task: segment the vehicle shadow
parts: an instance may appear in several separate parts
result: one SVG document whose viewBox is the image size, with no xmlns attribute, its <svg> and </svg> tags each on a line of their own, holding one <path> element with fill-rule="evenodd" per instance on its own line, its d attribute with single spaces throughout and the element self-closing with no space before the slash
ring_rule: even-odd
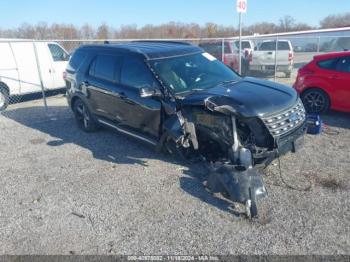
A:
<svg viewBox="0 0 350 262">
<path fill-rule="evenodd" d="M 206 190 L 204 183 L 208 175 L 209 171 L 205 164 L 201 163 L 194 164 L 163 153 L 158 153 L 151 147 L 134 139 L 107 129 L 102 129 L 95 133 L 86 133 L 78 129 L 73 115 L 68 107 L 62 106 L 50 106 L 50 116 L 47 115 L 43 107 L 39 106 L 37 107 L 32 107 L 12 109 L 5 111 L 1 115 L 20 124 L 48 135 L 52 138 L 50 141 L 43 141 L 47 146 L 54 147 L 59 147 L 68 144 L 75 144 L 90 151 L 95 159 L 101 160 L 117 164 L 140 165 L 147 166 L 147 159 L 155 159 L 176 164 L 183 166 L 183 176 L 179 178 L 180 187 L 187 193 L 219 209 L 238 216 L 242 215 L 232 209 L 232 203 L 223 199 L 217 197 Z M 31 144 L 40 143 L 40 141 L 30 141 Z"/>
<path fill-rule="evenodd" d="M 326 113 L 321 115 L 321 118 L 326 126 L 336 127 L 339 128 L 350 129 L 350 114 L 348 113 L 332 111 Z"/>
</svg>

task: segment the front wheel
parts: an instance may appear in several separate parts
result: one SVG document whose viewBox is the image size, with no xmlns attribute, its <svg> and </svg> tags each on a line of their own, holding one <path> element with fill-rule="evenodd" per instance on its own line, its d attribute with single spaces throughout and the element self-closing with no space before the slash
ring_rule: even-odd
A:
<svg viewBox="0 0 350 262">
<path fill-rule="evenodd" d="M 87 106 L 82 100 L 78 99 L 74 104 L 73 109 L 77 123 L 79 128 L 86 132 L 92 132 L 96 131 L 98 126 L 97 125 L 88 107 Z"/>
<path fill-rule="evenodd" d="M 8 91 L 4 88 L 1 88 L 1 85 L 0 87 L 0 111 L 4 111 L 7 107 L 9 103 L 9 95 Z"/>
<path fill-rule="evenodd" d="M 322 113 L 327 112 L 330 106 L 330 100 L 328 96 L 323 90 L 319 89 L 309 89 L 303 93 L 301 97 L 306 110 L 309 113 Z"/>
</svg>

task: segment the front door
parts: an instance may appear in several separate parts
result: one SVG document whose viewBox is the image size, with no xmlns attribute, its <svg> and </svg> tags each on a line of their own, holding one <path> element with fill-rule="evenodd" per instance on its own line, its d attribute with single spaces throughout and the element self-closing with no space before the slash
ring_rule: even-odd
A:
<svg viewBox="0 0 350 262">
<path fill-rule="evenodd" d="M 123 117 L 127 126 L 151 136 L 157 138 L 159 134 L 161 102 L 154 98 L 141 98 L 139 93 L 141 88 L 145 88 L 159 89 L 159 84 L 142 58 L 135 56 L 128 57 L 123 58 L 123 64 L 121 72 L 120 86 L 122 95 L 121 98 L 123 102 L 122 111 Z"/>
<path fill-rule="evenodd" d="M 339 108 L 340 109 L 348 111 L 350 110 L 350 56 L 345 56 L 347 57 L 340 57 L 336 65 L 335 71 L 333 72 L 332 79 L 332 86 L 333 84 L 335 94 L 334 99 Z"/>
<path fill-rule="evenodd" d="M 53 84 L 52 89 L 64 88 L 65 86 L 65 82 L 63 78 L 63 72 L 65 72 L 69 60 L 69 56 L 67 52 L 59 45 L 55 43 L 47 43 L 52 58 L 50 74 L 51 72 L 53 79 Z"/>
</svg>

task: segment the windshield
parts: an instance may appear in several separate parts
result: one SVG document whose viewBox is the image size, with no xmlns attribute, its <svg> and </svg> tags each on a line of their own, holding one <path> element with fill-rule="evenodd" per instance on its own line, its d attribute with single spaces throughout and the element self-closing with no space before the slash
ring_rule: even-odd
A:
<svg viewBox="0 0 350 262">
<path fill-rule="evenodd" d="M 237 74 L 210 54 L 206 53 L 199 53 L 197 54 L 163 59 L 159 59 L 150 61 L 151 65 L 164 84 L 175 94 L 185 93 L 212 88 L 224 82 L 235 81 L 239 80 L 240 78 Z"/>
<path fill-rule="evenodd" d="M 275 51 L 276 49 L 276 41 L 268 41 L 270 42 L 265 42 L 261 43 L 261 44 L 259 48 L 260 51 Z M 291 49 L 290 48 L 289 43 L 285 41 L 279 41 L 278 44 L 278 50 L 286 51 Z"/>
<path fill-rule="evenodd" d="M 241 42 L 242 48 L 243 49 L 250 49 L 252 48 L 250 44 L 251 43 L 247 41 L 243 41 Z M 234 47 L 235 49 L 239 49 L 239 41 L 235 41 L 234 44 L 235 46 Z"/>
</svg>

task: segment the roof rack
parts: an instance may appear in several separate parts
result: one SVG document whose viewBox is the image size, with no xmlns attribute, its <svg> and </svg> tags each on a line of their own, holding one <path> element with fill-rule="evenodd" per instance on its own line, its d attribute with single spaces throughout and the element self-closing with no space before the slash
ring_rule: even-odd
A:
<svg viewBox="0 0 350 262">
<path fill-rule="evenodd" d="M 143 43 L 161 43 L 178 44 L 187 45 L 191 45 L 190 43 L 182 41 L 178 41 L 174 40 L 175 41 L 167 40 L 134 40 L 130 42 Z"/>
</svg>

